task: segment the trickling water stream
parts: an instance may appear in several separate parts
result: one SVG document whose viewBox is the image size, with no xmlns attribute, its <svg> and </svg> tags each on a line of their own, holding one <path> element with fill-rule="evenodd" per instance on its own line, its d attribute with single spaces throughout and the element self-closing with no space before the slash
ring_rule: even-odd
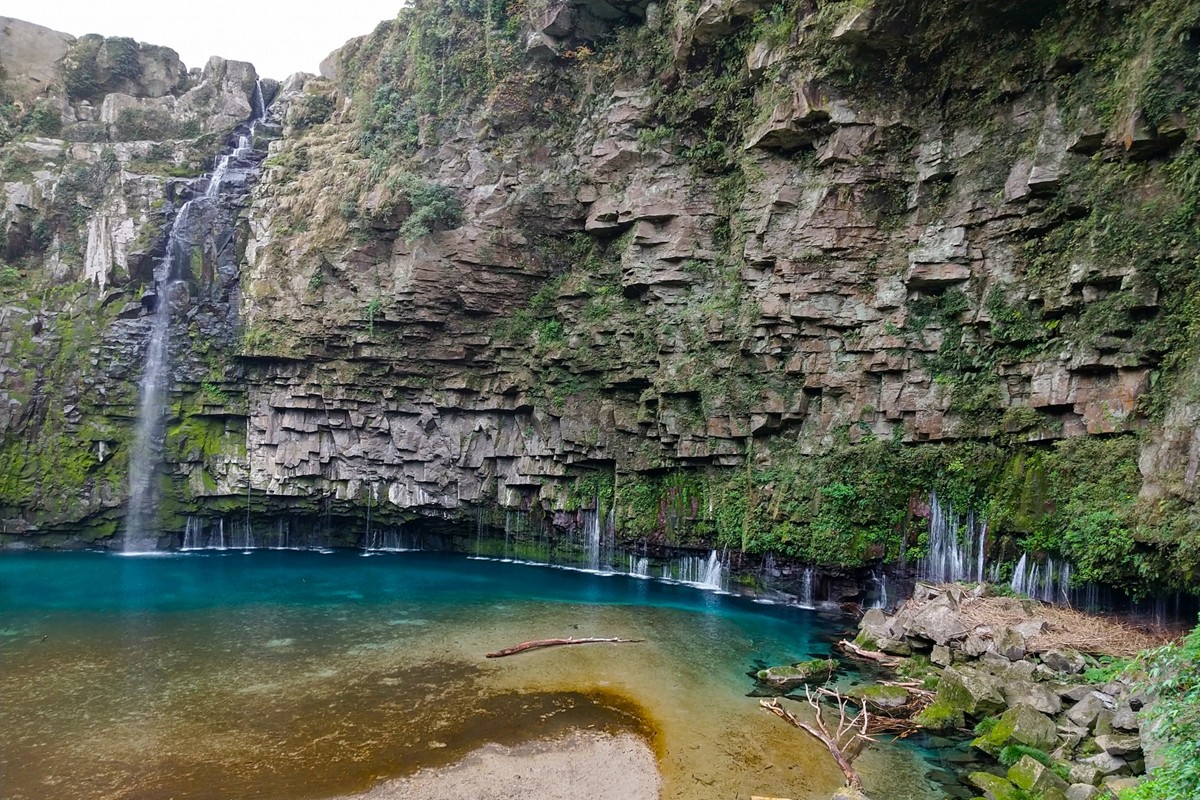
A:
<svg viewBox="0 0 1200 800">
<path fill-rule="evenodd" d="M 162 460 L 164 420 L 168 407 L 167 398 L 172 368 L 170 346 L 173 319 L 189 301 L 188 280 L 196 278 L 191 273 L 192 256 L 197 246 L 201 246 L 214 223 L 214 209 L 221 201 L 241 199 L 250 191 L 252 180 L 265 153 L 253 150 L 257 128 L 266 120 L 266 109 L 260 81 L 255 83 L 250 119 L 235 132 L 230 144 L 217 158 L 211 175 L 201 176 L 187 188 L 192 197 L 179 208 L 172 222 L 164 255 L 154 269 L 154 286 L 146 294 L 153 314 L 139 389 L 138 420 L 132 449 L 130 453 L 129 496 L 122 548 L 125 553 L 154 552 L 158 541 L 154 523 L 158 505 L 157 473 Z M 207 180 L 203 193 L 195 191 Z"/>
</svg>

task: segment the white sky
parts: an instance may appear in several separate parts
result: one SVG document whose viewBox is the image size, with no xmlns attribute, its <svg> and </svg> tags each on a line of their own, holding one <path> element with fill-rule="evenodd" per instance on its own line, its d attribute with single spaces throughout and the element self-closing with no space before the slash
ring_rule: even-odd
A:
<svg viewBox="0 0 1200 800">
<path fill-rule="evenodd" d="M 74 35 L 97 33 L 107 36 L 123 36 L 176 50 L 188 68 L 202 67 L 211 54 L 254 63 L 261 77 L 282 79 L 297 71 L 316 73 L 319 62 L 348 39 L 371 32 L 380 20 L 393 18 L 405 0 L 179 0 L 0 0 L 0 15 L 17 18 Z"/>
</svg>

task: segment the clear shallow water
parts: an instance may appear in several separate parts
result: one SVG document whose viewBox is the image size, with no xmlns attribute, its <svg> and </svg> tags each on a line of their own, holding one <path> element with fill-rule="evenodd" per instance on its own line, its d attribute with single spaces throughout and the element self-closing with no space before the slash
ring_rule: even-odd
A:
<svg viewBox="0 0 1200 800">
<path fill-rule="evenodd" d="M 17 553 L 0 555 L 0 784 L 5 798 L 318 798 L 360 791 L 382 779 L 450 761 L 486 742 L 516 743 L 580 728 L 636 731 L 651 741 L 663 765 L 665 798 L 746 796 L 827 797 L 841 777 L 822 749 L 757 708 L 747 670 L 825 654 L 838 628 L 809 611 L 767 606 L 684 586 L 423 553 L 384 554 L 230 551 L 141 557 L 88 553 Z M 617 636 L 646 639 L 644 643 L 557 648 L 489 661 L 483 654 L 526 640 L 562 636 Z"/>
</svg>

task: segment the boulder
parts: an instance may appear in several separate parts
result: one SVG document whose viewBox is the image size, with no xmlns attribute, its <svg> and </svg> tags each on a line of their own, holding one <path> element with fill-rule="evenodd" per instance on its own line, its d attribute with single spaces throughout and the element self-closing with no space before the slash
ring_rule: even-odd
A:
<svg viewBox="0 0 1200 800">
<path fill-rule="evenodd" d="M 1014 662 L 1022 660 L 1026 653 L 1026 644 L 1025 639 L 1017 629 L 1008 627 L 1001 627 L 995 631 L 991 648 L 994 652 Z"/>
<path fill-rule="evenodd" d="M 789 691 L 807 683 L 825 681 L 836 667 L 836 661 L 823 659 L 816 659 L 783 666 L 775 666 L 758 671 L 755 675 L 755 681 L 781 691 Z"/>
<path fill-rule="evenodd" d="M 1075 703 L 1086 697 L 1094 690 L 1091 686 L 1085 685 L 1064 685 L 1060 688 L 1059 692 L 1062 697 Z"/>
<path fill-rule="evenodd" d="M 1139 754 L 1143 748 L 1140 737 L 1133 735 L 1110 734 L 1097 736 L 1095 740 L 1097 746 L 1106 753 L 1117 756 L 1125 756 Z"/>
<path fill-rule="evenodd" d="M 1040 712 L 1051 715 L 1060 713 L 1062 709 L 1062 701 L 1058 694 L 1047 686 L 1028 680 L 1007 680 L 1003 685 L 1002 691 L 1009 706 L 1025 705 L 1033 708 Z"/>
<path fill-rule="evenodd" d="M 1086 668 L 1086 662 L 1081 654 L 1071 649 L 1051 649 L 1041 655 L 1042 663 L 1059 672 L 1070 674 L 1081 674 Z"/>
<path fill-rule="evenodd" d="M 1008 770 L 1008 779 L 1014 784 L 1042 800 L 1066 800 L 1069 785 L 1049 768 L 1026 754 Z"/>
<path fill-rule="evenodd" d="M 1103 775 L 1109 775 L 1117 773 L 1127 769 L 1128 763 L 1124 758 L 1106 753 L 1102 753 L 1088 758 L 1080 759 L 1080 763 L 1094 767 L 1097 771 Z"/>
<path fill-rule="evenodd" d="M 1114 796 L 1119 798 L 1122 792 L 1132 789 L 1141 783 L 1142 777 L 1125 777 L 1109 776 L 1104 779 L 1103 787 Z"/>
<path fill-rule="evenodd" d="M 846 696 L 865 702 L 874 710 L 879 709 L 886 710 L 898 708 L 907 704 L 910 698 L 908 690 L 899 686 L 870 685 L 852 687 L 845 692 Z"/>
<path fill-rule="evenodd" d="M 968 775 L 968 780 L 980 790 L 986 800 L 1020 800 L 1024 795 L 1017 787 L 1005 778 L 986 772 L 975 772 Z"/>
<path fill-rule="evenodd" d="M 1078 725 L 1093 728 L 1100 713 L 1105 710 L 1113 710 L 1116 704 L 1113 697 L 1096 691 L 1091 691 L 1066 712 L 1069 720 Z"/>
<path fill-rule="evenodd" d="M 1077 783 L 1069 786 L 1066 794 L 1067 800 L 1094 800 L 1100 795 L 1100 791 L 1096 786 L 1083 783 Z"/>
<path fill-rule="evenodd" d="M 930 660 L 933 664 L 944 667 L 949 666 L 952 662 L 952 656 L 949 647 L 940 644 L 933 647 L 930 656 Z"/>
<path fill-rule="evenodd" d="M 1003 694 L 1003 682 L 996 676 L 982 669 L 965 665 L 948 667 L 943 672 L 938 689 L 938 699 L 969 714 L 979 716 L 999 713 L 1007 706 Z"/>
<path fill-rule="evenodd" d="M 1120 706 L 1114 715 L 1112 722 L 1112 728 L 1124 731 L 1136 732 L 1140 730 L 1140 724 L 1138 721 L 1136 713 L 1127 702 Z"/>
<path fill-rule="evenodd" d="M 1058 740 L 1058 731 L 1052 719 L 1033 708 L 1021 704 L 1009 709 L 1002 714 L 998 723 L 987 733 L 975 739 L 972 744 L 982 750 L 994 755 L 999 753 L 1000 749 L 1009 744 L 1018 743 L 1046 751 L 1054 749 Z"/>
<path fill-rule="evenodd" d="M 965 724 L 965 715 L 961 709 L 944 700 L 935 700 L 912 720 L 918 726 L 929 730 L 940 731 L 962 728 Z"/>
<path fill-rule="evenodd" d="M 892 638 L 892 634 L 887 614 L 883 610 L 876 608 L 871 608 L 866 611 L 859 623 L 859 630 L 875 643 Z"/>
<path fill-rule="evenodd" d="M 1102 773 L 1093 765 L 1081 762 L 1073 762 L 1069 769 L 1069 777 L 1073 785 L 1081 785 L 1079 784 L 1094 786 L 1098 784 L 1102 777 Z"/>
<path fill-rule="evenodd" d="M 981 656 L 988 651 L 988 642 L 978 635 L 971 633 L 963 640 L 961 645 L 963 654 L 971 658 L 975 658 Z"/>
</svg>

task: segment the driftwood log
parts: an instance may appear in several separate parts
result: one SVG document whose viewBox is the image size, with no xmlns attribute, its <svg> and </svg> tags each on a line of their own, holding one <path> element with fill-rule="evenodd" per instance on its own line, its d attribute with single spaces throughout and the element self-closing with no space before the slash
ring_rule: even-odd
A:
<svg viewBox="0 0 1200 800">
<path fill-rule="evenodd" d="M 641 639 L 611 638 L 591 638 L 566 638 L 548 639 L 527 641 L 508 648 L 486 654 L 486 658 L 497 658 L 509 656 L 536 649 L 558 646 L 600 643 L 633 643 L 645 641 Z"/>
<path fill-rule="evenodd" d="M 848 640 L 842 640 L 838 642 L 838 647 L 854 656 L 864 659 L 876 662 L 885 667 L 896 667 L 901 663 L 902 659 L 877 651 L 868 650 L 861 647 Z"/>
</svg>

